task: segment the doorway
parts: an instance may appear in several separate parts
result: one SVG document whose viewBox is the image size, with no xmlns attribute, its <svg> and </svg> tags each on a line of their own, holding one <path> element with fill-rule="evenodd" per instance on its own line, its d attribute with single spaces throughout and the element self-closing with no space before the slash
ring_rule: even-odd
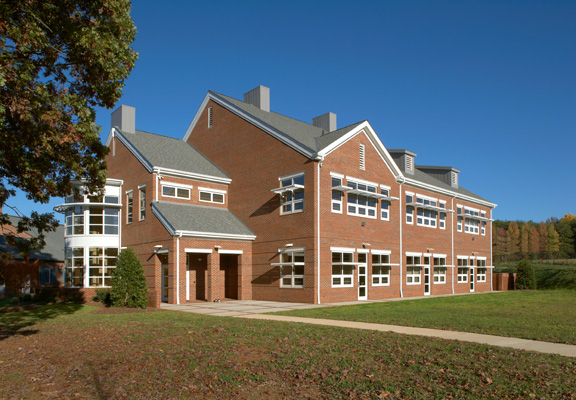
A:
<svg viewBox="0 0 576 400">
<path fill-rule="evenodd" d="M 364 253 L 359 253 L 358 256 L 358 300 L 367 300 L 367 255 Z"/>
<path fill-rule="evenodd" d="M 239 263 L 237 254 L 220 254 L 220 269 L 224 271 L 224 297 L 228 299 L 238 299 L 238 288 L 239 284 L 238 279 L 238 267 Z"/>
<path fill-rule="evenodd" d="M 206 300 L 206 289 L 207 267 L 207 254 L 195 253 L 188 253 L 188 279 L 189 283 L 190 299 L 201 300 Z"/>
<path fill-rule="evenodd" d="M 161 264 L 161 280 L 162 284 L 161 289 L 161 299 L 163 302 L 167 302 L 169 297 L 169 273 L 168 254 L 162 254 L 158 256 Z"/>
</svg>

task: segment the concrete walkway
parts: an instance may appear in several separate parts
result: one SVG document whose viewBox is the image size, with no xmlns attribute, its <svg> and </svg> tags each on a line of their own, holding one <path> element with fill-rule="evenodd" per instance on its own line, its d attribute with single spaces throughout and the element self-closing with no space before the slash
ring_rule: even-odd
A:
<svg viewBox="0 0 576 400">
<path fill-rule="evenodd" d="M 500 347 L 510 348 L 552 354 L 556 354 L 569 357 L 576 357 L 576 346 L 572 345 L 552 343 L 515 338 L 481 334 L 432 329 L 349 321 L 320 319 L 275 315 L 263 315 L 273 312 L 357 304 L 366 304 L 366 301 L 324 304 L 290 303 L 249 300 L 239 300 L 214 303 L 207 303 L 203 302 L 182 304 L 178 305 L 163 303 L 160 308 L 164 310 L 169 310 L 216 316 L 225 316 L 252 319 L 304 323 L 309 324 L 360 329 L 380 331 L 422 336 L 484 344 Z"/>
</svg>

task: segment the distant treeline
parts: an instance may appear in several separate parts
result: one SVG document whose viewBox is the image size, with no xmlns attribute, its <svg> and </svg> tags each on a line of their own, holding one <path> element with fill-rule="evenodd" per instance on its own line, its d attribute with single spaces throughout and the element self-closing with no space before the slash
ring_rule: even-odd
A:
<svg viewBox="0 0 576 400">
<path fill-rule="evenodd" d="M 562 258 L 576 258 L 576 246 L 575 242 L 576 232 L 576 216 L 569 213 L 559 220 L 553 217 L 544 222 L 537 223 L 530 221 L 508 221 L 494 220 L 493 225 L 493 262 L 497 264 L 524 259 L 539 260 Z"/>
</svg>

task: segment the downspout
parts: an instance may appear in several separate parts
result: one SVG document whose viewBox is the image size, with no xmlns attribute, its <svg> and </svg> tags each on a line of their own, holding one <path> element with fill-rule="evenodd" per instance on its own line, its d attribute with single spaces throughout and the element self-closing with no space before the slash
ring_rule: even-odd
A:
<svg viewBox="0 0 576 400">
<path fill-rule="evenodd" d="M 182 233 L 180 232 L 176 239 L 177 243 L 176 256 L 176 304 L 180 304 L 179 287 L 179 279 L 180 259 L 180 238 L 182 237 Z"/>
<path fill-rule="evenodd" d="M 158 201 L 158 192 L 159 180 L 159 176 L 157 172 L 155 175 L 156 180 L 155 189 L 155 201 Z"/>
<path fill-rule="evenodd" d="M 321 255 L 320 232 L 320 202 L 321 198 L 320 193 L 320 169 L 324 160 L 324 156 L 320 156 L 316 159 L 318 160 L 317 179 L 317 196 L 316 200 L 317 222 L 317 300 L 317 304 L 321 304 L 320 290 L 321 286 L 320 261 Z"/>
<path fill-rule="evenodd" d="M 403 275 L 402 273 L 403 267 L 403 213 L 402 198 L 403 200 L 402 187 L 404 182 L 403 180 L 399 182 L 399 254 L 399 258 L 400 288 L 400 297 L 403 298 Z"/>
<path fill-rule="evenodd" d="M 454 283 L 454 270 L 456 266 L 454 262 L 454 214 L 456 213 L 452 212 L 451 229 L 451 251 L 452 269 L 451 267 L 452 273 L 451 283 L 452 289 L 452 294 L 456 293 L 455 292 Z M 453 196 L 451 200 L 451 208 L 454 212 L 454 201 L 455 196 Z"/>
<path fill-rule="evenodd" d="M 492 293 L 493 289 L 493 272 L 494 268 L 493 263 L 493 236 L 492 231 L 493 227 L 492 222 L 493 217 L 492 216 L 493 209 L 491 207 L 490 212 L 490 262 L 490 266 L 493 268 L 490 268 L 491 273 L 490 274 L 490 290 Z"/>
</svg>

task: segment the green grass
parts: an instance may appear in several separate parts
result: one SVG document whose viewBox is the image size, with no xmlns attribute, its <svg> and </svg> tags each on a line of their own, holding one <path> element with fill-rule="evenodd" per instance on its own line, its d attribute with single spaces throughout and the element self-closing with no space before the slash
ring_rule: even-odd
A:
<svg viewBox="0 0 576 400">
<path fill-rule="evenodd" d="M 361 398 L 366 399 L 477 399 L 572 398 L 576 390 L 576 359 L 452 341 L 359 330 L 265 321 L 212 317 L 167 311 L 126 314 L 93 314 L 94 307 L 82 306 L 72 313 L 50 311 L 54 306 L 46 306 L 45 314 L 53 314 L 55 318 L 45 319 L 0 341 L 0 398 L 127 398 L 278 399 L 282 398 L 317 399 Z"/>
<path fill-rule="evenodd" d="M 401 301 L 376 303 L 350 306 L 331 307 L 275 313 L 285 315 L 377 323 L 461 331 L 529 339 L 560 343 L 576 344 L 576 291 L 563 290 L 551 291 L 517 291 Z"/>
</svg>

